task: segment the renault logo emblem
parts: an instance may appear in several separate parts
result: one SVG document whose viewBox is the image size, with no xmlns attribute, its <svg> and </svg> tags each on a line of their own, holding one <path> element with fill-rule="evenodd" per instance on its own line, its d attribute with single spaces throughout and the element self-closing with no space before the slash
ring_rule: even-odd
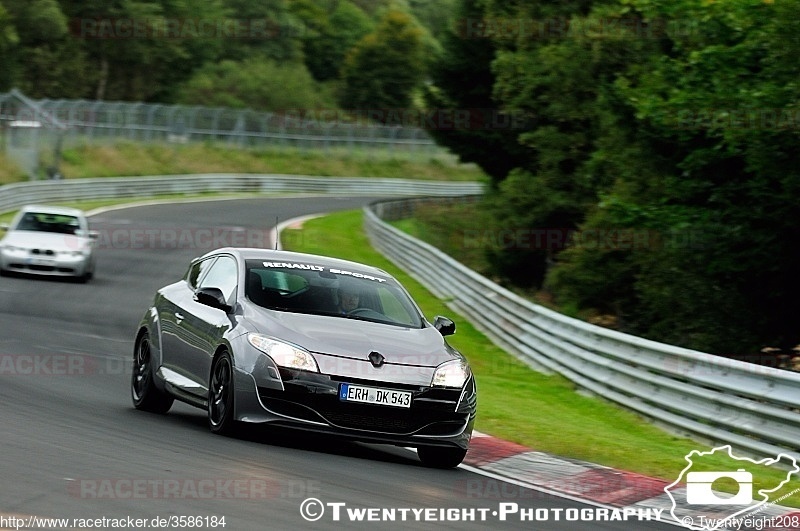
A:
<svg viewBox="0 0 800 531">
<path fill-rule="evenodd" d="M 385 362 L 385 358 L 379 353 L 374 351 L 369 354 L 368 358 L 369 360 L 375 368 L 380 368 Z"/>
</svg>

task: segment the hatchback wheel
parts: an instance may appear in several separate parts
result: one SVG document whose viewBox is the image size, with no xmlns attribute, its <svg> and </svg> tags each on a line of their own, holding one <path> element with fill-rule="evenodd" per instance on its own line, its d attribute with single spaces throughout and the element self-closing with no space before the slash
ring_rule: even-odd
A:
<svg viewBox="0 0 800 531">
<path fill-rule="evenodd" d="M 134 406 L 138 409 L 158 413 L 166 413 L 171 407 L 174 401 L 172 397 L 157 388 L 154 381 L 150 342 L 148 334 L 143 333 L 137 342 L 134 354 L 134 363 L 131 382 L 131 393 Z"/>
<path fill-rule="evenodd" d="M 224 351 L 216 357 L 212 366 L 208 400 L 208 416 L 209 426 L 212 432 L 220 434 L 231 434 L 235 429 L 234 408 L 233 367 L 228 351 Z"/>
</svg>

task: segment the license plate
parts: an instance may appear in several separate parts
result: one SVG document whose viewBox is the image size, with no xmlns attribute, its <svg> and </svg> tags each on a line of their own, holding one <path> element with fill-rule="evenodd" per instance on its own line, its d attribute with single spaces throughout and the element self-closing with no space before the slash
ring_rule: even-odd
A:
<svg viewBox="0 0 800 531">
<path fill-rule="evenodd" d="M 341 401 L 357 402 L 405 408 L 410 408 L 411 404 L 411 392 L 388 389 L 358 386 L 344 383 L 340 385 L 339 396 Z"/>
<path fill-rule="evenodd" d="M 37 258 L 28 258 L 27 262 L 31 265 L 40 266 L 55 266 L 55 261 L 53 260 Z"/>
</svg>

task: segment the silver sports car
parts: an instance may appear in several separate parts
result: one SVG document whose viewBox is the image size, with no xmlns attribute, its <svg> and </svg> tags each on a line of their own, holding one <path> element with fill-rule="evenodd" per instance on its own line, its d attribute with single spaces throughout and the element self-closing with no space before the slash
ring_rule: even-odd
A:
<svg viewBox="0 0 800 531">
<path fill-rule="evenodd" d="M 87 219 L 82 211 L 77 209 L 49 206 L 28 205 L 19 211 L 10 225 L 6 227 L 6 234 L 0 242 L 0 273 L 15 272 L 33 274 L 73 277 L 86 281 L 93 275 L 95 267 L 94 245 L 98 233 L 89 230 Z"/>
<path fill-rule="evenodd" d="M 176 399 L 207 410 L 209 427 L 215 433 L 228 433 L 243 423 L 265 423 L 347 437 L 353 440 L 416 447 L 421 461 L 428 466 L 447 468 L 458 466 L 468 451 L 477 405 L 475 380 L 465 358 L 443 339 L 456 330 L 452 320 L 439 316 L 430 324 L 402 286 L 384 271 L 361 264 L 320 256 L 262 249 L 224 248 L 193 260 L 182 279 L 158 290 L 136 333 L 131 387 L 133 403 L 137 409 L 165 413 Z"/>
</svg>

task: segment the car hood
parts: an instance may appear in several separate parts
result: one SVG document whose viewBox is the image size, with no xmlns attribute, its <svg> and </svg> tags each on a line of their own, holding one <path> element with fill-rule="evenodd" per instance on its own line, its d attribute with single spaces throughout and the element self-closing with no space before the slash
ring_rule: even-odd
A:
<svg viewBox="0 0 800 531">
<path fill-rule="evenodd" d="M 90 240 L 84 237 L 74 235 L 34 231 L 11 231 L 6 234 L 2 241 L 3 244 L 24 248 L 31 249 L 37 248 L 48 249 L 55 251 L 74 251 L 81 250 L 87 247 Z"/>
<path fill-rule="evenodd" d="M 296 344 L 311 352 L 355 360 L 365 360 L 370 353 L 377 352 L 381 354 L 387 364 L 426 367 L 435 367 L 460 356 L 449 346 L 439 332 L 434 327 L 418 328 L 409 328 L 340 317 L 320 316 L 258 309 L 257 327 L 259 332 L 286 340 Z"/>
</svg>

